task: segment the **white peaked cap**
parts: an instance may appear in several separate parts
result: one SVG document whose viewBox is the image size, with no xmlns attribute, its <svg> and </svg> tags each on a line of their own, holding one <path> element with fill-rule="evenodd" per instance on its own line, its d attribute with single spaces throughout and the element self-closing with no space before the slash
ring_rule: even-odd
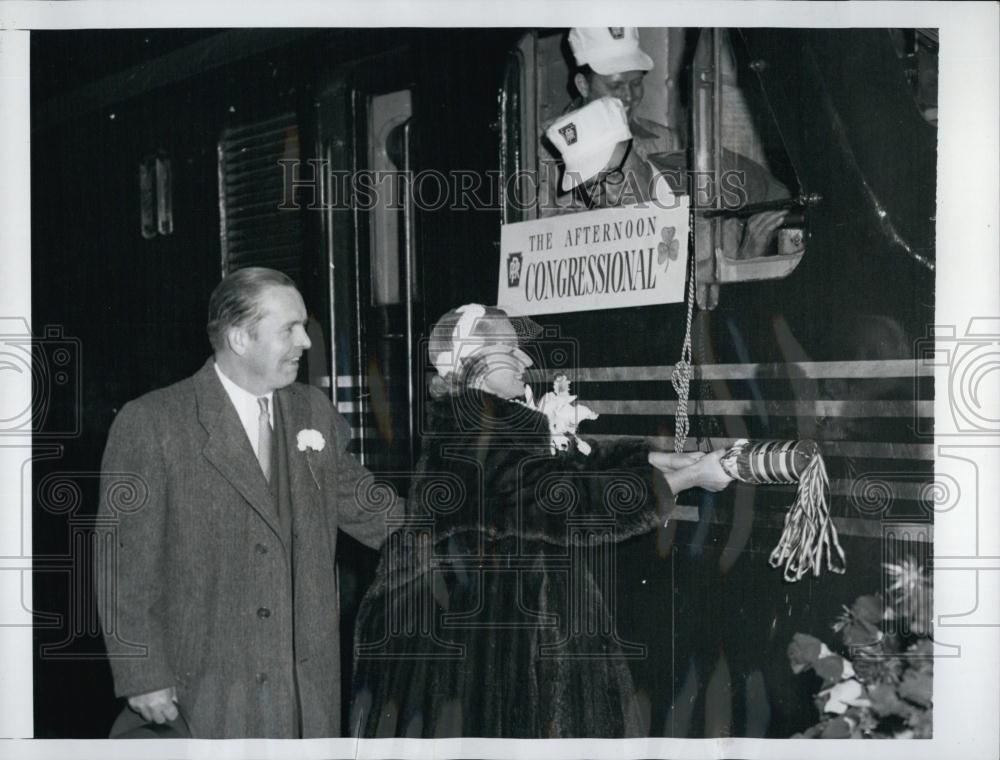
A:
<svg viewBox="0 0 1000 760">
<path fill-rule="evenodd" d="M 603 75 L 611 75 L 629 71 L 650 71 L 654 65 L 653 59 L 639 47 L 639 38 L 638 29 L 634 27 L 579 27 L 570 29 L 568 41 L 578 66 L 589 65 L 594 72 Z"/>
<path fill-rule="evenodd" d="M 567 191 L 580 184 L 593 178 L 605 168 L 617 144 L 632 138 L 627 121 L 627 117 L 623 104 L 616 98 L 607 96 L 591 102 L 581 108 L 561 116 L 546 131 L 546 135 L 562 157 L 565 169 L 561 185 L 563 191 Z"/>
</svg>

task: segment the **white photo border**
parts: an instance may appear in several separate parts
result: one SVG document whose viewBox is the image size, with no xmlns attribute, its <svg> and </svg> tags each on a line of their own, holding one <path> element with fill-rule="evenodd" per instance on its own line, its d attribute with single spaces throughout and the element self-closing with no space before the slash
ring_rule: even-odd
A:
<svg viewBox="0 0 1000 760">
<path fill-rule="evenodd" d="M 975 317 L 1000 321 L 1000 203 L 997 168 L 1000 164 L 1000 67 L 998 63 L 998 5 L 994 3 L 894 2 L 865 3 L 793 2 L 595 2 L 523 0 L 489 3 L 478 0 L 319 2 L 307 0 L 220 2 L 0 2 L 0 317 L 31 319 L 29 36 L 32 29 L 199 27 L 573 26 L 612 22 L 641 26 L 928 27 L 940 29 L 936 324 L 953 326 L 961 336 Z M 952 756 L 974 759 L 998 757 L 998 641 L 1000 585 L 1000 525 L 993 505 L 1000 490 L 1000 440 L 964 437 L 950 424 L 947 366 L 935 376 L 936 452 L 950 446 L 966 446 L 979 464 L 978 482 L 961 483 L 979 498 L 980 517 L 977 556 L 962 552 L 968 527 L 941 513 L 935 522 L 935 619 L 940 640 L 961 647 L 961 657 L 936 662 L 934 739 L 844 744 L 830 741 L 730 739 L 530 740 L 332 740 L 146 741 L 141 755 L 152 758 L 476 757 L 575 758 L 580 756 L 706 758 L 735 757 L 801 758 L 871 757 L 918 760 Z M 33 740 L 31 626 L 0 625 L 0 755 L 12 758 L 94 757 L 134 758 L 135 744 L 102 740 Z M 0 610 L 9 615 L 31 608 L 30 553 L 30 493 L 21 493 L 21 473 L 27 441 L 4 440 L 0 447 Z M 0 371 L 0 394 L 31 395 L 30 377 Z M 954 623 L 968 609 L 969 625 Z"/>
</svg>

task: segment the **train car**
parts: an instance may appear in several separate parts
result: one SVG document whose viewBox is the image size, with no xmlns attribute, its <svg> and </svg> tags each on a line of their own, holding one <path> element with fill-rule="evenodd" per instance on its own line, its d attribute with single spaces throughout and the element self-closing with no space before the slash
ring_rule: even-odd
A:
<svg viewBox="0 0 1000 760">
<path fill-rule="evenodd" d="M 90 567 L 81 536 L 92 529 L 100 455 L 114 412 L 133 397 L 186 376 L 205 360 L 204 310 L 219 275 L 247 265 L 271 266 L 292 275 L 307 299 L 313 348 L 300 378 L 323 388 L 352 425 L 356 453 L 402 492 L 419 453 L 428 373 L 426 335 L 439 315 L 465 302 L 503 303 L 509 240 L 521 231 L 586 225 L 569 212 L 549 217 L 543 204 L 560 169 L 542 137 L 545 126 L 574 105 L 573 64 L 564 29 L 244 30 L 40 32 L 33 34 L 33 316 L 35 324 L 58 324 L 81 348 L 79 379 L 55 395 L 36 443 L 36 481 L 73 480 L 81 497 L 75 511 L 40 497 L 35 506 L 35 556 L 68 558 L 36 573 L 34 599 L 43 601 L 37 630 L 35 736 L 103 736 L 116 712 L 87 582 L 67 582 L 66 568 Z M 792 673 L 786 651 L 798 631 L 828 639 L 830 624 L 857 596 L 889 590 L 885 564 L 929 566 L 933 539 L 933 369 L 919 360 L 934 314 L 937 35 L 934 29 L 754 29 L 642 29 L 641 42 L 656 64 L 646 77 L 640 113 L 682 136 L 669 158 L 680 170 L 686 252 L 673 263 L 680 296 L 631 306 L 629 292 L 580 309 L 554 298 L 530 312 L 539 327 L 530 379 L 539 396 L 560 372 L 598 417 L 580 430 L 585 438 L 639 437 L 672 451 L 680 432 L 687 450 L 727 447 L 739 440 L 816 440 L 829 472 L 829 506 L 847 562 L 844 575 L 825 571 L 791 583 L 769 563 L 796 486 L 737 484 L 722 494 L 684 493 L 664 528 L 618 545 L 600 583 L 638 688 L 648 735 L 672 737 L 789 737 L 815 723 L 818 679 Z M 720 191 L 725 150 L 753 159 L 787 188 L 788 218 L 767 255 L 737 260 L 723 246 L 724 224 L 747 215 L 754 198 L 726 205 Z M 347 621 L 374 569 L 374 556 L 358 547 L 342 552 L 339 583 Z M 671 380 L 686 344 L 694 373 L 682 391 Z M 87 410 L 71 436 L 73 404 Z"/>
</svg>

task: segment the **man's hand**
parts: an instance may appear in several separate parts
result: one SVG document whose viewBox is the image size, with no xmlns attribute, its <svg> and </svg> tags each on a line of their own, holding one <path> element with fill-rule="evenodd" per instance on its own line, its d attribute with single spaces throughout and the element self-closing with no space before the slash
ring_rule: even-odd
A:
<svg viewBox="0 0 1000 760">
<path fill-rule="evenodd" d="M 674 494 L 692 487 L 699 487 L 712 492 L 722 491 L 733 480 L 722 468 L 720 462 L 723 456 L 727 453 L 727 449 L 719 449 L 708 454 L 702 454 L 689 464 L 675 468 L 670 467 L 667 463 L 666 457 L 693 457 L 701 452 L 689 454 L 673 455 L 656 452 L 649 453 L 649 462 L 662 472 Z M 681 462 L 675 459 L 671 461 Z"/>
<path fill-rule="evenodd" d="M 741 240 L 737 249 L 735 244 L 741 223 L 736 219 L 727 220 L 724 226 L 723 237 L 723 249 L 726 253 L 735 249 L 736 253 L 732 257 L 738 259 L 754 258 L 764 255 L 775 233 L 781 226 L 788 213 L 787 209 L 764 212 L 751 216 L 743 227 Z"/>
<path fill-rule="evenodd" d="M 140 714 L 146 722 L 154 722 L 158 724 L 175 720 L 178 716 L 178 711 L 175 703 L 177 698 L 175 687 L 169 688 L 127 698 L 129 707 Z"/>
</svg>

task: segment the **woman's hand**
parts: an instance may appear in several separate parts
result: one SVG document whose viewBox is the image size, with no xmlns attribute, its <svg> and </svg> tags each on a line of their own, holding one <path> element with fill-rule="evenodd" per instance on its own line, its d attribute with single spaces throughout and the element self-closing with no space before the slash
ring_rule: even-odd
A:
<svg viewBox="0 0 1000 760">
<path fill-rule="evenodd" d="M 723 469 L 720 462 L 723 456 L 727 453 L 727 449 L 719 449 L 708 454 L 697 452 L 681 454 L 670 454 L 662 452 L 650 452 L 648 459 L 651 464 L 662 472 L 674 494 L 692 487 L 699 487 L 712 492 L 718 492 L 728 486 L 732 479 Z"/>
<path fill-rule="evenodd" d="M 695 485 L 709 491 L 716 492 L 723 490 L 732 482 L 733 478 L 727 474 L 721 465 L 721 460 L 729 449 L 718 449 L 700 459 L 693 467 L 698 468 L 699 481 Z"/>
<path fill-rule="evenodd" d="M 648 456 L 649 463 L 661 471 L 665 473 L 680 469 L 696 463 L 706 455 L 705 452 L 697 451 L 680 453 L 651 451 Z"/>
</svg>

